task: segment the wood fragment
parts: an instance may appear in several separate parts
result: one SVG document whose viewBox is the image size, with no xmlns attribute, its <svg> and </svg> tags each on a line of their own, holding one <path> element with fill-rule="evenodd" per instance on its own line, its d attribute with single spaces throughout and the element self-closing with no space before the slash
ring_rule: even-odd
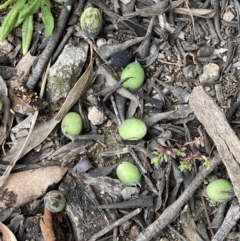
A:
<svg viewBox="0 0 240 241">
<path fill-rule="evenodd" d="M 90 241 L 94 241 L 98 239 L 98 238 L 102 236 L 114 228 L 122 224 L 128 220 L 135 216 L 139 213 L 141 212 L 141 208 L 138 208 L 134 210 L 128 214 L 118 220 L 110 225 L 103 229 L 99 232 L 93 235 L 91 239 L 90 240 Z"/>
<path fill-rule="evenodd" d="M 52 216 L 51 212 L 47 209 L 45 207 L 44 212 L 44 214 L 42 218 L 40 220 L 40 225 L 43 237 L 44 237 L 44 241 L 54 241 L 56 240 L 55 235 L 53 230 L 52 221 Z"/>
<path fill-rule="evenodd" d="M 189 102 L 191 107 L 198 119 L 204 126 L 207 132 L 214 142 L 216 146 L 224 164 L 227 168 L 228 174 L 232 182 L 236 196 L 240 201 L 240 185 L 239 187 L 240 179 L 239 175 L 240 171 L 239 163 L 240 165 L 240 142 L 238 138 L 232 129 L 229 125 L 225 115 L 219 108 L 213 100 L 204 90 L 201 86 L 197 86 L 199 87 L 195 87 L 189 99 Z"/>
</svg>

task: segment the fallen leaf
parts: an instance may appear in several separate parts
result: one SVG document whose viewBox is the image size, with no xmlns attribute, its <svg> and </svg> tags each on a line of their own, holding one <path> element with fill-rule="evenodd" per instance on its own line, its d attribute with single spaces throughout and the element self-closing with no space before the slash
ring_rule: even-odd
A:
<svg viewBox="0 0 240 241">
<path fill-rule="evenodd" d="M 190 15 L 190 11 L 192 15 L 195 16 L 202 18 L 210 18 L 214 17 L 215 13 L 216 13 L 215 10 L 211 9 L 194 9 L 180 8 L 177 8 L 173 9 L 174 14 L 175 13 L 187 15 Z"/>
<path fill-rule="evenodd" d="M 60 181 L 66 172 L 67 168 L 56 166 L 50 166 L 52 167 L 47 167 L 11 174 L 9 176 L 6 182 L 0 190 L 0 194 L 1 198 L 0 203 L 0 208 L 4 210 L 5 209 L 11 207 L 15 208 L 20 206 L 33 200 L 38 197 L 42 196 L 46 191 L 49 186 Z"/>
<path fill-rule="evenodd" d="M 2 223 L 0 221 L 0 229 L 2 233 L 2 240 L 5 241 L 17 241 L 16 237 L 14 235 L 9 228 Z"/>
</svg>

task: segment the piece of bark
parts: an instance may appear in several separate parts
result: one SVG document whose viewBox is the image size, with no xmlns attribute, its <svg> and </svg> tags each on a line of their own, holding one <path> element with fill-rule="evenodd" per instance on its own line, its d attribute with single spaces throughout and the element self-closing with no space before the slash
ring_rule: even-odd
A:
<svg viewBox="0 0 240 241">
<path fill-rule="evenodd" d="M 240 166 L 239 168 L 240 160 L 240 142 L 238 138 L 232 129 L 229 125 L 224 113 L 220 109 L 210 96 L 206 93 L 202 87 L 198 86 L 193 91 L 189 99 L 189 102 L 191 107 L 199 121 L 203 124 L 207 132 L 214 142 L 216 146 L 224 164 L 227 168 L 228 174 L 232 182 L 236 196 L 240 201 L 240 174 Z"/>
</svg>

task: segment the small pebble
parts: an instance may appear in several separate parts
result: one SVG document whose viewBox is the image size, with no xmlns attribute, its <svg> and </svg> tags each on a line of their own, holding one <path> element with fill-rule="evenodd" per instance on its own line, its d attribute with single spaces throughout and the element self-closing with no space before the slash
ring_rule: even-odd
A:
<svg viewBox="0 0 240 241">
<path fill-rule="evenodd" d="M 194 65 L 190 65 L 185 67 L 181 70 L 183 70 L 183 75 L 184 73 L 185 78 L 190 79 L 194 79 L 196 78 L 198 74 L 196 70 L 196 66 Z"/>
<path fill-rule="evenodd" d="M 210 86 L 214 85 L 217 80 L 219 79 L 220 73 L 220 69 L 218 65 L 213 63 L 209 63 L 203 67 L 203 73 L 199 76 L 199 80 L 202 85 L 205 86 Z"/>
<path fill-rule="evenodd" d="M 107 118 L 104 113 L 100 111 L 97 107 L 93 106 L 88 109 L 88 118 L 94 126 L 95 125 L 99 125 L 103 124 L 103 123 Z"/>
<path fill-rule="evenodd" d="M 127 52 L 119 52 L 115 54 L 112 56 L 111 57 L 108 62 L 109 62 L 109 64 L 115 67 L 123 67 L 127 66 L 131 61 L 132 63 L 133 57 L 132 53 L 125 51 Z"/>
</svg>

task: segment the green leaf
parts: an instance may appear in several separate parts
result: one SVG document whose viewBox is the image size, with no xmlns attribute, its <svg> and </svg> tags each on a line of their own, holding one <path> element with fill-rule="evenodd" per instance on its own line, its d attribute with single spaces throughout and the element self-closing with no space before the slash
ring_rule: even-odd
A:
<svg viewBox="0 0 240 241">
<path fill-rule="evenodd" d="M 19 26 L 24 20 L 26 18 L 29 16 L 30 16 L 38 12 L 39 8 L 40 8 L 41 2 L 40 0 L 28 0 L 24 7 L 25 8 L 21 11 L 20 11 L 17 21 L 15 25 L 15 27 Z"/>
<path fill-rule="evenodd" d="M 31 43 L 31 42 L 33 34 L 33 28 L 34 30 L 33 23 L 33 15 L 29 15 L 23 22 L 22 29 L 22 51 L 24 56 L 28 51 Z"/>
<path fill-rule="evenodd" d="M 47 37 L 51 36 L 54 29 L 54 20 L 53 16 L 51 12 L 50 6 L 50 2 L 46 1 L 44 1 L 41 6 L 42 16 L 42 18 L 44 26 L 45 30 L 44 28 L 44 33 L 45 37 Z"/>
<path fill-rule="evenodd" d="M 10 5 L 11 4 L 17 1 L 18 0 L 7 0 L 6 2 L 0 5 L 0 10 L 3 9 L 4 9 Z"/>
</svg>

